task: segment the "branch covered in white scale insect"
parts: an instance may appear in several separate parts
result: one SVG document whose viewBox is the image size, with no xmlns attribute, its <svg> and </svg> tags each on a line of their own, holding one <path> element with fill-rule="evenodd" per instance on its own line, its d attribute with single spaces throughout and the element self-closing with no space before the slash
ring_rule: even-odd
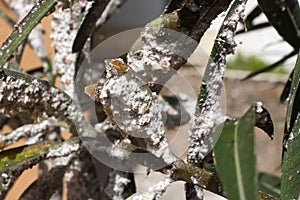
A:
<svg viewBox="0 0 300 200">
<path fill-rule="evenodd" d="M 159 182 L 153 186 L 149 187 L 147 191 L 139 193 L 137 193 L 133 195 L 126 199 L 129 200 L 156 200 L 161 199 L 162 196 L 173 181 L 170 177 L 166 176 L 165 179 Z"/>
<path fill-rule="evenodd" d="M 216 127 L 225 120 L 224 113 L 223 115 L 220 107 L 221 93 L 223 86 L 223 79 L 225 74 L 226 64 L 226 56 L 234 52 L 236 45 L 233 37 L 238 23 L 243 20 L 243 14 L 245 7 L 245 1 L 241 1 L 241 4 L 235 9 L 233 14 L 228 19 L 224 21 L 222 32 L 219 33 L 216 40 L 218 47 L 216 54 L 211 57 L 207 68 L 208 73 L 204 77 L 202 84 L 202 89 L 204 86 L 206 95 L 200 94 L 204 98 L 197 101 L 202 102 L 202 107 L 196 111 L 189 133 L 188 161 L 197 164 L 199 164 L 204 157 L 208 154 L 212 147 L 212 135 Z"/>
<path fill-rule="evenodd" d="M 128 184 L 135 184 L 130 182 L 132 181 L 128 178 L 128 173 L 124 172 L 121 172 L 116 170 L 112 170 L 109 174 L 108 181 L 108 183 L 105 188 L 104 191 L 108 197 L 109 197 L 113 200 L 124 200 L 124 193 L 126 192 L 125 189 Z"/>
<path fill-rule="evenodd" d="M 39 141 L 44 135 L 49 134 L 52 132 L 54 132 L 55 126 L 52 120 L 45 120 L 40 123 L 34 124 L 28 124 L 20 127 L 16 129 L 9 133 L 0 135 L 0 148 L 3 148 L 18 141 L 19 139 L 24 138 L 28 139 L 30 140 L 25 143 L 28 144 L 38 143 L 35 141 Z"/>
<path fill-rule="evenodd" d="M 84 17 L 87 13 L 93 2 L 94 1 L 77 0 L 72 2 L 72 12 L 70 12 L 70 9 L 65 9 L 63 2 L 58 2 L 57 9 L 53 14 L 51 39 L 53 40 L 53 44 L 55 51 L 53 66 L 53 72 L 59 74 L 61 82 L 63 84 L 64 90 L 69 96 L 74 97 L 74 83 L 75 67 L 77 58 L 77 54 L 72 53 L 72 46 L 78 30 Z"/>
</svg>

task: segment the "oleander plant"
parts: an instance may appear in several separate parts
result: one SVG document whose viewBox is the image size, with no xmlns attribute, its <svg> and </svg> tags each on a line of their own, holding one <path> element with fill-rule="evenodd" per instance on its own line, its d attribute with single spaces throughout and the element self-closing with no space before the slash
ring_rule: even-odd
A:
<svg viewBox="0 0 300 200">
<path fill-rule="evenodd" d="M 9 131 L 3 131 L 0 135 L 0 198 L 4 199 L 18 178 L 25 170 L 37 165 L 39 169 L 38 177 L 21 195 L 21 199 L 127 199 L 161 199 L 169 186 L 176 182 L 184 182 L 185 199 L 205 199 L 205 190 L 232 200 L 275 199 L 300 199 L 300 53 L 300 9 L 298 0 L 258 0 L 257 5 L 248 15 L 243 14 L 248 0 L 170 0 L 162 14 L 145 25 L 140 32 L 138 40 L 143 42 L 138 48 L 132 48 L 124 54 L 117 57 L 104 60 L 103 67 L 104 72 L 98 80 L 81 85 L 81 78 L 89 79 L 82 69 L 93 70 L 90 57 L 94 45 L 91 37 L 122 7 L 126 0 L 1 0 L 16 16 L 17 22 L 4 11 L 0 10 L 1 17 L 14 29 L 0 47 L 0 127 L 9 127 Z M 260 102 L 254 102 L 243 116 L 236 118 L 230 117 L 221 111 L 221 94 L 226 68 L 227 55 L 234 54 L 237 47 L 235 34 L 244 34 L 271 26 L 293 50 L 275 63 L 249 74 L 245 79 L 274 69 L 293 56 L 299 56 L 278 102 L 288 102 L 282 147 L 281 178 L 266 174 L 261 179 L 257 170 L 254 140 L 254 128 L 257 127 L 266 132 L 266 137 L 273 139 L 274 128 L 270 113 Z M 189 57 L 195 50 L 214 19 L 220 16 L 224 18 L 214 42 L 205 70 L 192 116 L 181 121 L 184 109 L 179 106 L 178 99 L 160 94 L 164 85 L 181 67 L 185 66 Z M 172 153 L 165 128 L 166 121 L 175 127 L 189 122 L 188 144 L 185 156 L 179 157 Z M 143 191 L 137 190 L 136 172 L 133 168 L 137 164 L 145 166 L 145 174 L 160 173 L 164 178 Z M 26 70 L 20 66 L 25 47 L 27 43 L 43 64 L 34 70 Z M 46 50 L 41 19 L 51 16 L 52 24 L 51 40 L 55 56 L 49 57 Z M 92 104 L 97 117 L 95 122 L 88 121 L 85 112 L 87 106 L 82 99 L 78 99 L 78 93 Z M 260 15 L 265 15 L 267 21 L 258 24 L 253 21 Z M 113 160 L 113 164 L 101 163 L 103 158 Z M 89 72 L 91 76 L 97 72 Z M 67 132 L 69 137 L 63 136 Z"/>
</svg>

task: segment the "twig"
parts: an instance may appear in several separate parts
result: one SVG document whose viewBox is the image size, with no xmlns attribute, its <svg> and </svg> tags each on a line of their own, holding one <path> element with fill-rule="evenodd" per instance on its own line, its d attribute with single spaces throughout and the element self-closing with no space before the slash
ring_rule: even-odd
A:
<svg viewBox="0 0 300 200">
<path fill-rule="evenodd" d="M 217 175 L 205 169 L 197 167 L 179 160 L 172 165 L 172 174 L 171 178 L 175 180 L 175 181 L 180 180 L 182 180 L 193 185 L 197 185 L 200 187 L 220 195 L 223 196 L 223 191 L 221 183 Z M 258 192 L 258 199 L 265 200 L 273 200 L 277 199 L 272 196 L 262 192 Z M 166 169 L 169 170 L 171 169 Z"/>
<path fill-rule="evenodd" d="M 31 142 L 29 143 L 37 143 L 32 140 L 37 141 L 45 134 L 53 132 L 55 125 L 50 121 L 46 120 L 42 122 L 37 124 L 33 124 L 25 125 L 16 129 L 10 133 L 0 135 L 0 148 L 3 148 L 10 144 L 14 143 L 20 139 L 23 138 L 31 139 Z"/>
<path fill-rule="evenodd" d="M 83 120 L 83 116 L 78 107 L 72 100 L 69 96 L 55 87 L 51 85 L 47 82 L 22 73 L 6 69 L 2 69 L 0 72 L 0 83 L 1 87 L 0 92 L 0 108 L 3 108 L 5 112 L 10 113 L 18 113 L 22 112 L 36 119 L 43 117 L 54 117 L 62 122 L 65 122 L 67 126 L 75 128 L 75 123 L 78 132 L 83 131 L 82 126 Z"/>
<path fill-rule="evenodd" d="M 168 175 L 167 175 L 164 180 L 163 180 L 159 182 L 153 186 L 147 189 L 149 190 L 146 191 L 141 193 L 137 193 L 133 195 L 126 199 L 129 200 L 134 200 L 138 199 L 143 200 L 149 199 L 147 200 L 156 200 L 161 199 L 162 194 L 163 194 L 173 181 Z"/>
</svg>

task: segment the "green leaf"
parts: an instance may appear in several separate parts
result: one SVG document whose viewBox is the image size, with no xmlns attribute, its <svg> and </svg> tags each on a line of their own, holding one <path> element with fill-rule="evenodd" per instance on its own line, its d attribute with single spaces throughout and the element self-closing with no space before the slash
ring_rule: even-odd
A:
<svg viewBox="0 0 300 200">
<path fill-rule="evenodd" d="M 0 190 L 1 188 L 0 195 L 0 199 L 4 195 L 7 190 L 21 173 L 28 168 L 31 167 L 39 162 L 44 159 L 65 156 L 78 150 L 80 141 L 80 138 L 75 137 L 63 142 L 58 142 L 48 143 L 46 142 L 29 146 L 24 146 L 7 150 L 0 153 Z"/>
<path fill-rule="evenodd" d="M 36 4 L 24 18 L 23 20 L 22 20 L 15 26 L 13 31 L 2 45 L 0 49 L 0 66 L 1 66 L 11 57 L 13 53 L 16 49 L 28 35 L 31 31 L 40 21 L 51 9 L 55 4 L 57 0 L 39 0 Z"/>
<path fill-rule="evenodd" d="M 289 77 L 285 85 L 280 97 L 280 102 L 283 103 L 289 96 L 292 82 L 294 74 L 294 69 L 293 69 L 289 76 Z"/>
<path fill-rule="evenodd" d="M 270 194 L 277 198 L 280 198 L 280 182 L 281 182 L 280 178 L 277 177 L 269 174 L 264 173 L 260 173 L 259 176 L 259 190 L 265 193 Z"/>
<path fill-rule="evenodd" d="M 298 0 L 277 1 L 271 0 L 258 0 L 259 6 L 266 16 L 271 24 L 284 39 L 286 41 L 295 49 L 299 49 L 300 43 L 299 31 L 300 25 L 300 20 L 299 16 L 300 10 Z"/>
<path fill-rule="evenodd" d="M 243 117 L 239 119 L 229 120 L 224 123 L 223 129 L 221 134 L 214 148 L 216 163 L 217 170 L 222 183 L 223 183 L 226 195 L 229 199 L 236 199 L 243 200 L 247 199 L 252 200 L 257 198 L 257 182 L 256 163 L 256 159 L 254 151 L 254 137 L 255 115 L 255 105 L 248 110 L 248 111 Z"/>
<path fill-rule="evenodd" d="M 290 134 L 292 134 L 291 135 L 288 141 L 286 153 L 284 155 L 282 168 L 281 187 L 281 199 L 285 200 L 295 199 L 299 199 L 300 195 L 300 140 L 300 116 L 298 113 L 298 115 L 292 130 Z"/>
<path fill-rule="evenodd" d="M 216 66 L 212 64 L 217 63 L 222 57 L 221 53 L 223 49 L 223 47 L 220 43 L 218 39 L 216 39 L 213 46 L 209 59 L 208 63 L 206 67 L 201 86 L 199 94 L 197 99 L 196 114 L 195 112 L 196 115 L 200 114 L 202 110 L 208 96 L 207 83 L 209 81 L 212 79 L 212 75 L 216 70 Z M 225 26 L 226 28 L 225 22 L 236 13 L 236 8 L 244 1 L 236 0 L 231 4 L 231 5 L 218 32 L 217 37 L 218 38 L 224 31 Z"/>
<path fill-rule="evenodd" d="M 95 27 L 97 21 L 101 16 L 107 7 L 107 6 L 110 2 L 110 0 L 104 0 L 102 1 L 95 1 L 92 5 L 84 19 L 80 27 L 76 36 L 72 47 L 72 51 L 73 53 L 78 52 L 82 49 L 85 43 Z M 106 18 L 105 20 L 103 23 L 107 22 L 106 21 Z"/>
<path fill-rule="evenodd" d="M 47 152 L 48 152 L 50 144 L 37 144 L 39 145 L 28 146 L 24 146 L 16 148 L 1 152 L 0 155 L 0 171 L 3 172 L 9 170 L 15 171 L 14 170 L 19 168 L 26 163 L 30 163 L 33 160 L 38 158 L 42 156 Z"/>
<path fill-rule="evenodd" d="M 295 66 L 292 80 L 289 98 L 287 109 L 286 120 L 286 124 L 287 130 L 289 133 L 292 126 L 293 128 L 293 125 L 300 110 L 300 103 L 299 105 L 300 99 L 300 89 L 299 85 L 300 81 L 300 53 L 299 51 L 297 61 Z"/>
</svg>

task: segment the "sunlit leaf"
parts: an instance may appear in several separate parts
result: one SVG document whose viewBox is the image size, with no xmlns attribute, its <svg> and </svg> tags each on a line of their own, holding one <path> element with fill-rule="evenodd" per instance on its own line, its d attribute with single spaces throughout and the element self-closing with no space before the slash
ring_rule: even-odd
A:
<svg viewBox="0 0 300 200">
<path fill-rule="evenodd" d="M 49 158 L 53 158 L 57 157 L 66 156 L 69 154 L 79 150 L 79 142 L 80 142 L 79 138 L 74 137 L 64 142 L 58 142 L 48 143 L 46 142 L 29 146 L 24 146 L 7 150 L 0 153 L 0 175 L 1 173 L 0 182 L 0 187 L 1 191 L 0 194 L 0 198 L 4 195 L 14 182 L 19 175 L 25 170 L 31 167 L 36 164 L 42 160 Z"/>
<path fill-rule="evenodd" d="M 253 105 L 243 117 L 239 119 L 229 120 L 225 122 L 223 127 L 222 132 L 214 148 L 217 170 L 224 187 L 226 195 L 229 199 L 238 199 L 243 200 L 247 199 L 252 200 L 257 198 L 257 182 L 256 161 L 254 149 L 254 137 L 255 115 L 255 108 Z"/>
<path fill-rule="evenodd" d="M 28 35 L 31 31 L 40 21 L 51 9 L 55 4 L 57 0 L 39 0 L 36 4 L 26 16 L 15 26 L 13 31 L 2 45 L 0 49 L 0 66 L 1 66 L 9 59 L 16 49 Z"/>
</svg>

